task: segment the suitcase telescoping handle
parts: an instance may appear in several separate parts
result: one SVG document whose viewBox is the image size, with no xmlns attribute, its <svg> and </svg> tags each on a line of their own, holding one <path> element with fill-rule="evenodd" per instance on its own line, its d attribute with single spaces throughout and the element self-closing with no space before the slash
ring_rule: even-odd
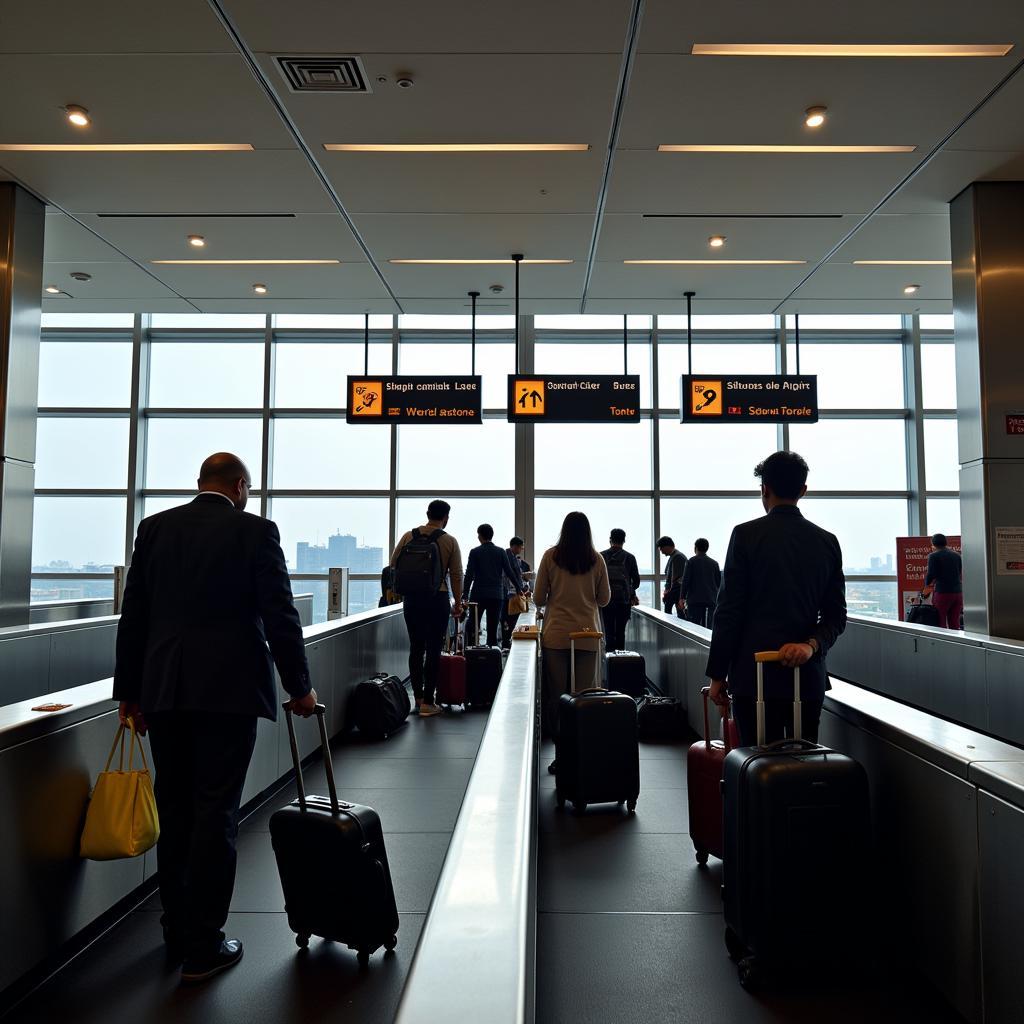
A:
<svg viewBox="0 0 1024 1024">
<path fill-rule="evenodd" d="M 763 674 L 763 665 L 768 662 L 777 663 L 782 659 L 779 651 L 763 651 L 755 653 L 757 688 L 757 703 L 756 707 L 757 723 L 757 746 L 764 747 L 766 737 Z M 798 743 L 802 741 L 802 715 L 800 695 L 800 666 L 795 666 L 793 671 L 794 675 L 794 700 L 793 739 Z"/>
<path fill-rule="evenodd" d="M 704 734 L 705 746 L 710 748 L 711 744 L 708 703 L 709 697 L 710 687 L 704 686 L 701 691 L 703 702 Z M 731 717 L 731 705 L 730 703 L 729 714 L 721 717 L 722 723 L 722 740 L 725 747 L 726 751 L 730 751 L 732 748 L 729 730 L 726 725 L 727 719 Z"/>
<path fill-rule="evenodd" d="M 604 634 L 599 631 L 591 629 L 582 629 L 570 633 L 570 692 L 576 693 L 575 652 L 575 644 L 577 640 L 588 639 L 595 639 L 599 640 L 603 638 Z M 599 657 L 596 664 L 600 664 Z"/>
<path fill-rule="evenodd" d="M 323 752 L 323 758 L 332 812 L 336 814 L 341 813 L 338 799 L 328 738 L 325 718 L 326 708 L 324 704 L 318 702 L 313 710 L 318 722 Z M 300 807 L 305 810 L 307 805 L 302 772 L 294 729 L 293 716 L 288 703 L 284 703 L 284 707 L 289 736 L 291 753 L 296 775 L 297 788 Z"/>
</svg>

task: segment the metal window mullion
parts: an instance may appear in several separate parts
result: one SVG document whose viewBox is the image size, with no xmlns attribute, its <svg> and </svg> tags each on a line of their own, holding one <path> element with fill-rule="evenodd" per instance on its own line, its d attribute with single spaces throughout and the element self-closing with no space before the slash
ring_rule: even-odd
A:
<svg viewBox="0 0 1024 1024">
<path fill-rule="evenodd" d="M 514 476 L 514 521 L 516 535 L 525 539 L 530 551 L 535 540 L 536 516 L 535 458 L 536 448 L 536 426 L 532 423 L 518 423 L 514 425 L 515 437 Z M 520 373 L 529 374 L 535 371 L 537 334 L 534 314 L 520 315 L 519 328 L 519 352 L 517 356 Z M 534 555 L 535 568 L 540 554 L 539 548 Z"/>
<path fill-rule="evenodd" d="M 135 314 L 132 336 L 132 357 L 131 396 L 128 455 L 129 462 L 126 486 L 125 548 L 124 565 L 130 565 L 133 553 L 135 535 L 144 513 L 143 491 L 145 480 L 148 425 L 143 412 L 148 402 L 150 367 L 150 349 L 149 330 L 151 319 L 150 314 Z"/>
<path fill-rule="evenodd" d="M 651 350 L 653 422 L 652 429 L 653 490 L 652 495 L 652 540 L 656 542 L 662 534 L 661 521 L 661 505 L 660 424 L 662 418 L 659 411 L 660 400 L 659 319 L 661 314 L 653 314 L 651 318 L 651 327 L 650 340 Z M 652 553 L 656 574 L 653 578 L 655 585 L 653 589 L 653 607 L 660 607 L 659 597 L 662 584 L 662 580 L 657 547 Z"/>
<path fill-rule="evenodd" d="M 910 495 L 908 502 L 908 528 L 911 536 L 920 536 L 925 532 L 927 521 L 927 496 L 926 492 L 922 368 L 922 357 L 919 314 L 903 315 L 903 363 L 905 404 L 909 412 L 906 422 L 905 442 L 907 478 Z"/>
<path fill-rule="evenodd" d="M 398 470 L 399 444 L 398 424 L 392 423 L 390 428 L 389 473 L 388 536 L 387 552 L 389 556 L 398 539 L 397 534 Z M 399 371 L 399 347 L 401 343 L 401 332 L 398 325 L 398 317 L 392 313 L 391 348 L 392 375 L 397 375 Z"/>
<path fill-rule="evenodd" d="M 783 375 L 788 375 L 788 338 L 785 314 L 779 313 L 776 317 L 776 337 L 775 341 L 776 359 L 776 373 Z M 777 427 L 777 450 L 785 451 L 789 450 L 790 442 L 789 423 L 779 423 Z"/>
<path fill-rule="evenodd" d="M 265 315 L 264 342 L 264 366 L 261 455 L 263 489 L 260 495 L 260 515 L 264 518 L 270 518 L 270 494 L 273 482 L 273 423 L 272 410 L 274 402 L 275 350 L 271 313 Z"/>
</svg>

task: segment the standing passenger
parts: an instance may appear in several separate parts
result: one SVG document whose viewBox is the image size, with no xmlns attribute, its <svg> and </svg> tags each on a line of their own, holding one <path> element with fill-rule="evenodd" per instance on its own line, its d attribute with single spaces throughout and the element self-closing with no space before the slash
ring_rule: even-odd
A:
<svg viewBox="0 0 1024 1024">
<path fill-rule="evenodd" d="M 607 649 L 611 651 L 625 650 L 626 629 L 631 616 L 631 608 L 638 604 L 637 591 L 640 585 L 640 578 L 635 557 L 623 547 L 626 537 L 625 530 L 617 528 L 610 531 L 610 547 L 602 553 L 608 572 L 610 591 L 610 601 L 602 610 Z"/>
<path fill-rule="evenodd" d="M 514 588 L 516 593 L 523 593 L 524 585 L 517 568 L 513 568 L 507 552 L 493 544 L 494 529 L 488 524 L 481 524 L 478 528 L 479 546 L 471 550 L 468 559 L 465 580 L 465 590 L 469 599 L 477 604 L 481 621 L 486 613 L 487 623 L 487 646 L 497 646 L 499 626 L 505 614 L 506 601 L 505 597 L 506 583 Z"/>
<path fill-rule="evenodd" d="M 525 543 L 521 537 L 515 536 L 510 539 L 509 547 L 506 551 L 511 564 L 518 572 L 523 585 L 522 594 L 529 594 L 530 590 L 531 567 L 523 558 Z M 519 614 L 508 614 L 507 609 L 507 602 L 514 592 L 506 585 L 506 611 L 504 623 L 504 633 L 503 646 L 508 649 L 511 643 L 511 638 L 519 618 Z"/>
<path fill-rule="evenodd" d="M 404 534 L 392 554 L 391 563 L 395 570 L 394 590 L 404 598 L 403 611 L 410 641 L 409 668 L 417 715 L 426 716 L 438 715 L 441 710 L 434 703 L 442 649 L 448 628 L 449 618 L 461 609 L 463 570 L 461 553 L 456 539 L 446 532 L 451 506 L 443 500 L 433 500 L 427 508 L 427 524 Z"/>
<path fill-rule="evenodd" d="M 589 520 L 582 512 L 571 512 L 565 518 L 558 543 L 546 551 L 541 560 L 537 576 L 535 598 L 537 605 L 545 609 L 542 636 L 543 671 L 542 692 L 542 734 L 557 739 L 558 698 L 570 687 L 570 634 L 582 630 L 600 631 L 599 610 L 608 604 L 611 597 L 606 563 L 594 548 Z M 577 643 L 576 675 L 578 688 L 589 687 L 597 677 L 600 640 L 583 640 Z M 555 764 L 552 760 L 548 770 L 554 774 Z"/>
<path fill-rule="evenodd" d="M 665 568 L 666 580 L 662 595 L 665 613 L 672 615 L 674 611 L 682 618 L 681 595 L 682 581 L 687 560 L 684 554 L 677 550 L 671 537 L 664 536 L 657 541 L 657 546 L 663 555 L 668 558 Z"/>
<path fill-rule="evenodd" d="M 932 538 L 932 551 L 929 556 L 927 565 L 926 586 L 934 586 L 932 603 L 938 613 L 940 627 L 957 630 L 961 629 L 961 620 L 963 609 L 962 578 L 962 563 L 961 556 L 949 548 L 946 536 L 937 532 Z"/>
<path fill-rule="evenodd" d="M 718 592 L 721 581 L 721 572 L 718 563 L 707 555 L 709 543 L 705 538 L 697 538 L 694 548 L 695 554 L 687 562 L 684 572 L 681 587 L 681 599 L 687 620 L 709 628 L 712 624 Z"/>
</svg>

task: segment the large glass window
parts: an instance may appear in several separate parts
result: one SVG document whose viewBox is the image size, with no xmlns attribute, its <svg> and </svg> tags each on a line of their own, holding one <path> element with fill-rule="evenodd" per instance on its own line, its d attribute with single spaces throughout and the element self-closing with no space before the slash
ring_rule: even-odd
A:
<svg viewBox="0 0 1024 1024">
<path fill-rule="evenodd" d="M 594 340 L 550 341 L 539 339 L 535 351 L 535 370 L 540 373 L 557 374 L 589 373 L 594 374 L 620 375 L 625 373 L 627 369 L 621 341 L 612 340 L 599 342 Z M 628 348 L 628 373 L 640 376 L 640 402 L 642 408 L 650 408 L 652 404 L 651 381 L 651 347 L 646 337 L 641 343 L 631 339 Z"/>
<path fill-rule="evenodd" d="M 652 420 L 643 419 L 637 424 L 545 424 L 535 426 L 535 480 L 538 489 L 594 491 L 617 490 L 650 490 L 652 483 Z"/>
<path fill-rule="evenodd" d="M 127 485 L 129 422 L 128 417 L 41 417 L 37 423 L 37 447 L 35 484 L 38 488 L 85 489 L 125 489 Z"/>
<path fill-rule="evenodd" d="M 653 503 L 650 498 L 541 498 L 535 501 L 535 554 L 539 557 L 545 549 L 557 543 L 563 521 L 568 512 L 579 511 L 585 513 L 590 521 L 595 546 L 600 551 L 608 547 L 610 531 L 615 528 L 624 529 L 627 535 L 625 547 L 636 557 L 640 574 L 651 574 L 654 570 Z"/>
<path fill-rule="evenodd" d="M 378 575 L 390 556 L 388 544 L 388 498 L 274 497 L 271 502 L 270 515 L 280 530 L 282 546 L 290 571 L 294 573 L 326 573 L 330 568 L 347 566 L 352 572 Z"/>
<path fill-rule="evenodd" d="M 959 535 L 961 531 L 961 511 L 959 498 L 936 498 L 928 497 L 927 502 L 927 523 L 926 530 L 927 534 L 942 533 L 948 535 Z"/>
<path fill-rule="evenodd" d="M 843 551 L 844 567 L 847 574 L 890 574 L 895 572 L 895 537 L 907 535 L 908 517 L 906 500 L 893 498 L 819 498 L 807 497 L 800 505 L 803 514 L 813 522 L 837 536 Z"/>
<path fill-rule="evenodd" d="M 928 409 L 953 409 L 957 406 L 955 352 L 953 344 L 929 344 L 922 344 L 922 394 L 924 407 Z"/>
<path fill-rule="evenodd" d="M 515 428 L 505 420 L 485 419 L 482 424 L 405 425 L 398 427 L 398 487 L 403 490 L 422 490 L 443 498 L 445 489 L 513 490 L 514 486 L 515 464 Z"/>
<path fill-rule="evenodd" d="M 746 498 L 670 498 L 661 500 L 660 528 L 662 535 L 670 537 L 679 549 L 689 556 L 693 551 L 695 540 L 702 537 L 709 541 L 709 555 L 723 565 L 732 530 L 736 525 L 763 516 L 765 511 L 758 497 Z M 665 560 L 659 554 L 658 558 L 662 569 Z"/>
<path fill-rule="evenodd" d="M 776 356 L 774 343 L 715 343 L 694 341 L 692 373 L 735 374 L 774 374 L 776 369 Z M 680 409 L 681 391 L 681 377 L 689 373 L 687 345 L 683 342 L 661 338 L 659 342 L 659 407 L 667 409 Z"/>
<path fill-rule="evenodd" d="M 340 418 L 333 419 L 277 417 L 274 422 L 273 441 L 273 487 L 277 489 L 300 490 L 388 489 L 390 485 L 390 450 L 391 428 L 385 425 L 350 425 Z"/>
<path fill-rule="evenodd" d="M 958 490 L 959 482 L 958 428 L 956 419 L 933 418 L 929 417 L 924 420 L 926 486 L 929 491 Z"/>
<path fill-rule="evenodd" d="M 299 341 L 285 339 L 278 339 L 275 354 L 275 376 L 274 405 L 280 408 L 303 408 L 342 409 L 347 402 L 346 389 L 348 375 L 362 375 L 366 368 L 364 344 L 345 341 Z M 392 345 L 371 342 L 369 365 L 371 373 L 390 374 L 392 369 Z"/>
<path fill-rule="evenodd" d="M 254 488 L 261 487 L 262 439 L 262 421 L 257 418 L 201 418 L 151 417 L 148 424 L 146 474 L 146 488 L 190 490 L 194 488 L 201 464 L 210 454 L 220 451 L 232 452 L 240 457 L 250 470 Z"/>
<path fill-rule="evenodd" d="M 870 491 L 907 489 L 905 436 L 905 424 L 901 420 L 839 419 L 822 419 L 817 424 L 795 425 L 790 426 L 790 447 L 805 458 L 810 468 L 808 490 Z"/>
<path fill-rule="evenodd" d="M 198 341 L 154 341 L 151 348 L 150 365 L 149 406 L 155 408 L 260 408 L 263 402 L 264 345 L 260 342 L 225 342 L 212 340 Z"/>
<path fill-rule="evenodd" d="M 757 490 L 759 484 L 753 474 L 754 467 L 778 448 L 776 426 L 768 424 L 682 424 L 675 420 L 662 418 L 660 424 L 661 490 L 715 490 Z"/>
<path fill-rule="evenodd" d="M 34 503 L 32 565 L 33 572 L 85 573 L 110 572 L 124 560 L 126 503 L 123 497 L 37 496 Z"/>
<path fill-rule="evenodd" d="M 42 407 L 60 407 L 129 408 L 131 400 L 132 346 L 130 336 L 125 336 L 123 340 L 43 340 L 40 346 L 38 404 Z"/>
<path fill-rule="evenodd" d="M 801 341 L 800 362 L 801 373 L 817 375 L 819 406 L 824 409 L 895 409 L 905 407 L 903 375 L 903 353 L 901 344 L 808 343 Z M 789 372 L 795 373 L 796 359 L 795 345 L 790 344 L 788 355 Z"/>
<path fill-rule="evenodd" d="M 515 499 L 480 496 L 459 496 L 448 499 L 452 507 L 447 531 L 455 537 L 459 544 L 464 565 L 471 549 L 479 544 L 476 531 L 479 525 L 486 523 L 492 526 L 495 532 L 493 541 L 504 548 L 515 531 Z M 430 499 L 426 497 L 402 497 L 397 500 L 396 541 L 407 531 L 425 524 L 425 511 Z M 538 547 L 533 538 L 525 538 L 528 552 L 539 554 Z M 523 556 L 534 565 L 529 553 Z"/>
<path fill-rule="evenodd" d="M 399 352 L 399 370 L 401 374 L 418 375 L 469 375 L 472 370 L 472 347 L 467 338 L 454 342 L 439 340 L 411 340 L 404 337 Z M 507 376 L 515 372 L 515 344 L 480 340 L 479 336 L 476 348 L 476 373 L 482 377 L 482 400 L 485 408 L 505 408 L 507 403 Z"/>
</svg>

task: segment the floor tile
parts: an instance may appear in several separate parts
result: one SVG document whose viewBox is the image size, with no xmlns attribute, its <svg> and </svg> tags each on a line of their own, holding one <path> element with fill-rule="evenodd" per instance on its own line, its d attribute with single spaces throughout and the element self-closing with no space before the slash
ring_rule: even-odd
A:
<svg viewBox="0 0 1024 1024">
<path fill-rule="evenodd" d="M 688 810 L 685 789 L 643 789 L 635 815 L 609 805 L 598 805 L 587 808 L 583 815 L 577 815 L 568 807 L 559 811 L 551 787 L 540 789 L 538 804 L 539 832 L 570 836 L 599 832 L 612 828 L 621 828 L 625 831 L 656 833 L 688 833 Z"/>
</svg>

